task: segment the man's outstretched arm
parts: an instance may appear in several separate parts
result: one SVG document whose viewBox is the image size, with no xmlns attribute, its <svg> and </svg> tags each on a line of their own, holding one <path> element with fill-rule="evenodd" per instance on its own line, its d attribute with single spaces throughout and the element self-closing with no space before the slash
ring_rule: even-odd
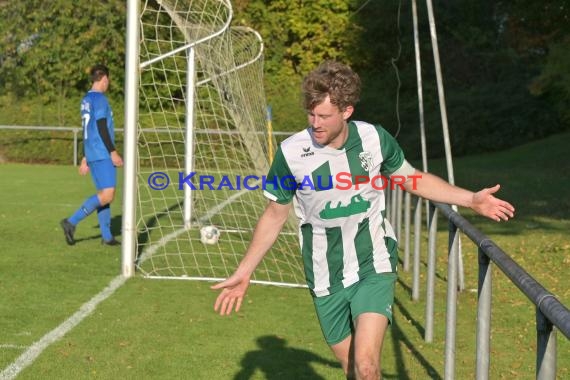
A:
<svg viewBox="0 0 570 380">
<path fill-rule="evenodd" d="M 215 302 L 214 310 L 222 315 L 230 315 L 234 308 L 237 313 L 240 308 L 245 294 L 249 285 L 251 275 L 264 256 L 274 243 L 287 219 L 289 214 L 290 204 L 284 205 L 271 201 L 269 203 L 259 219 L 255 229 L 249 246 L 244 256 L 234 274 L 226 280 L 211 287 L 213 290 L 222 289 Z"/>
<path fill-rule="evenodd" d="M 492 195 L 500 189 L 500 184 L 490 188 L 485 188 L 477 192 L 473 192 L 450 184 L 441 178 L 432 174 L 423 172 L 416 170 L 414 178 L 408 179 L 403 186 L 409 192 L 413 194 L 433 201 L 471 208 L 479 214 L 489 218 L 498 222 L 504 220 L 514 217 L 515 209 L 511 204 Z"/>
</svg>

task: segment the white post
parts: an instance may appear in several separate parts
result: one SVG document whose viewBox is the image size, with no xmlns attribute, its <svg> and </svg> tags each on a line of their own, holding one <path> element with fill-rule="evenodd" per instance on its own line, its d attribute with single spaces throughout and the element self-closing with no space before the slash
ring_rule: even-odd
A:
<svg viewBox="0 0 570 380">
<path fill-rule="evenodd" d="M 426 134 L 425 133 L 424 108 L 423 99 L 422 76 L 421 71 L 421 62 L 419 41 L 418 22 L 416 0 L 412 1 L 413 18 L 414 40 L 414 45 L 416 66 L 417 86 L 418 97 L 419 117 L 420 129 L 422 164 L 422 170 L 427 172 L 428 168 L 427 157 Z"/>
<path fill-rule="evenodd" d="M 457 286 L 458 252 L 459 228 L 451 221 L 449 222 L 448 265 L 447 291 L 446 310 L 446 323 L 445 352 L 444 380 L 455 380 L 456 337 L 457 321 Z"/>
<path fill-rule="evenodd" d="M 430 29 L 436 76 L 439 100 L 443 134 L 448 178 L 449 183 L 454 184 L 454 173 L 453 169 L 448 124 L 446 109 L 446 105 L 443 84 L 440 61 L 437 36 L 434 16 L 432 4 L 432 0 L 426 0 L 427 6 Z"/>
<path fill-rule="evenodd" d="M 396 234 L 398 241 L 401 241 L 402 233 L 402 206 L 403 190 L 399 187 L 401 186 L 397 185 L 396 190 L 396 213 L 397 211 L 395 222 L 396 220 Z"/>
<path fill-rule="evenodd" d="M 449 183 L 454 184 L 454 174 L 448 124 L 444 91 L 441 69 L 436 29 L 433 8 L 431 0 L 426 0 L 429 20 L 431 37 L 438 91 L 442 124 L 448 179 Z M 464 278 L 461 241 L 459 236 L 458 245 L 458 258 L 457 262 L 458 268 L 457 274 L 459 278 L 460 291 L 464 289 Z M 452 205 L 452 209 L 457 212 L 458 210 L 457 205 Z"/>
<path fill-rule="evenodd" d="M 420 129 L 420 137 L 422 161 L 422 169 L 424 172 L 428 172 L 427 149 L 425 126 L 423 94 L 423 84 L 421 70 L 421 60 L 418 24 L 417 5 L 416 0 L 412 0 L 413 27 L 414 33 L 414 46 L 416 66 L 417 87 L 418 99 L 418 106 Z M 429 223 L 429 201 L 425 199 L 426 213 L 426 224 Z"/>
<path fill-rule="evenodd" d="M 490 358 L 491 317 L 492 303 L 492 268 L 490 260 L 481 247 L 478 250 L 478 304 L 477 309 L 476 350 L 476 380 L 489 380 Z"/>
<path fill-rule="evenodd" d="M 414 246 L 413 267 L 413 271 L 412 296 L 412 300 L 418 301 L 420 296 L 420 253 L 421 231 L 421 227 L 422 219 L 421 214 L 422 202 L 422 198 L 418 197 L 414 214 Z"/>
<path fill-rule="evenodd" d="M 127 277 L 133 277 L 135 269 L 134 265 L 136 248 L 136 224 L 135 215 L 137 186 L 136 185 L 136 161 L 138 109 L 139 52 L 139 0 L 128 0 L 127 7 L 126 65 L 125 72 L 125 109 L 124 154 L 124 175 L 122 231 L 122 276 Z"/>
<path fill-rule="evenodd" d="M 78 133 L 80 130 L 76 128 L 73 129 L 74 139 L 74 152 L 73 165 L 76 166 L 78 165 Z"/>
<path fill-rule="evenodd" d="M 404 227 L 405 225 L 404 233 L 404 253 L 403 268 L 405 272 L 409 271 L 410 262 L 410 238 L 411 230 L 410 226 L 411 222 L 411 193 L 405 191 L 404 198 Z"/>
<path fill-rule="evenodd" d="M 436 266 L 436 254 L 437 232 L 437 222 L 438 210 L 434 205 L 430 203 L 430 216 L 429 221 L 428 244 L 427 275 L 426 297 L 425 318 L 425 333 L 424 340 L 429 343 L 433 342 L 434 326 L 435 294 Z"/>
<path fill-rule="evenodd" d="M 416 68 L 419 120 L 422 163 L 422 171 L 428 172 L 427 153 L 424 113 L 423 92 L 420 49 L 418 25 L 417 4 L 416 0 L 412 0 L 413 32 L 414 30 L 414 45 Z M 422 199 L 418 197 L 414 219 L 414 251 L 413 276 L 412 299 L 416 301 L 419 300 L 420 252 L 421 228 L 421 218 Z M 429 201 L 426 199 L 426 220 L 429 224 Z"/>
<path fill-rule="evenodd" d="M 186 116 L 185 123 L 186 133 L 185 156 L 185 176 L 189 175 L 193 170 L 194 130 L 194 115 L 195 93 L 195 51 L 193 47 L 188 48 L 187 61 L 187 73 L 186 106 Z M 185 228 L 189 228 L 191 224 L 192 210 L 192 189 L 188 186 L 184 186 L 184 224 Z"/>
</svg>

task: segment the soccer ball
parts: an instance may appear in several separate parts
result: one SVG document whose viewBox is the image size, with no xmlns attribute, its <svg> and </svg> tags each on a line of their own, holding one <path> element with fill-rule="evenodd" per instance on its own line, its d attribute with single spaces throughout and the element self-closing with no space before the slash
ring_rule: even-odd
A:
<svg viewBox="0 0 570 380">
<path fill-rule="evenodd" d="M 220 230 L 216 227 L 212 225 L 208 225 L 210 226 L 205 226 L 200 229 L 200 235 L 201 239 L 200 239 L 203 244 L 208 244 L 212 245 L 217 243 L 219 239 L 220 235 Z"/>
</svg>

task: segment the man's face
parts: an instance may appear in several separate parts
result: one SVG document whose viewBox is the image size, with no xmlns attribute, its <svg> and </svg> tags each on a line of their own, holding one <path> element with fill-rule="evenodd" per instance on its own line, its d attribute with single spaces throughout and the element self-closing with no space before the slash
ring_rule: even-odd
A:
<svg viewBox="0 0 570 380">
<path fill-rule="evenodd" d="M 313 108 L 313 110 L 308 112 L 308 121 L 312 128 L 313 139 L 320 145 L 327 146 L 334 148 L 340 148 L 345 142 L 348 135 L 347 120 L 353 112 L 353 106 L 348 106 L 343 112 L 335 105 L 331 104 L 329 95 L 323 102 Z"/>
<path fill-rule="evenodd" d="M 109 89 L 110 83 L 110 81 L 109 76 L 106 75 L 101 78 L 102 86 L 103 86 L 102 91 L 105 92 Z"/>
</svg>

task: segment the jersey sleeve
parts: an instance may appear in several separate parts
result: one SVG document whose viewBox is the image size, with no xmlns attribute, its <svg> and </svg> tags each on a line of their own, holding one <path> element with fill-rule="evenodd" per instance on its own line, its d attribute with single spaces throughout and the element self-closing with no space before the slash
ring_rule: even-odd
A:
<svg viewBox="0 0 570 380">
<path fill-rule="evenodd" d="M 378 132 L 380 137 L 380 148 L 382 153 L 383 159 L 380 170 L 381 174 L 387 177 L 395 174 L 404 176 L 408 176 L 414 174 L 415 170 L 412 165 L 408 163 L 401 148 L 394 137 L 383 128 L 380 126 L 376 126 Z"/>
<path fill-rule="evenodd" d="M 280 204 L 287 204 L 291 202 L 296 192 L 296 184 L 294 181 L 294 177 L 288 165 L 282 150 L 280 146 L 276 153 L 271 166 L 264 182 L 263 191 L 265 197 Z"/>
</svg>

